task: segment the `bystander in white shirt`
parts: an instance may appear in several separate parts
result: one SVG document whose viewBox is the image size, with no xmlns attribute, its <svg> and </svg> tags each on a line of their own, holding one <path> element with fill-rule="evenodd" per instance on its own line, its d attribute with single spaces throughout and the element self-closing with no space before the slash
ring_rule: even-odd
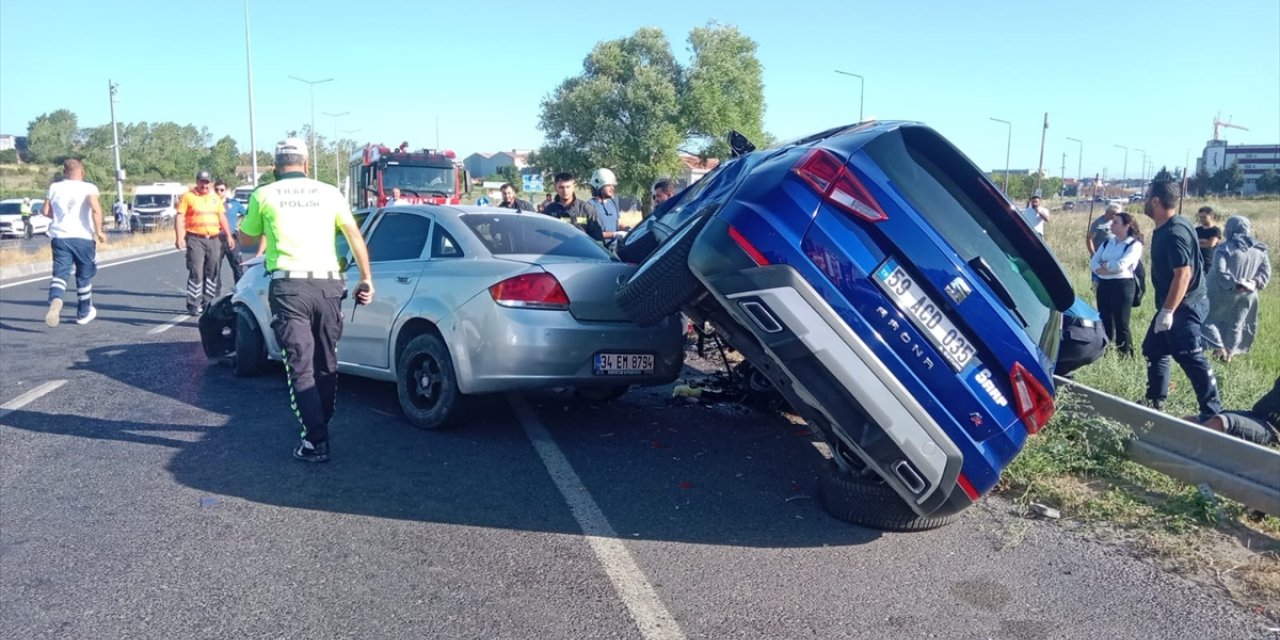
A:
<svg viewBox="0 0 1280 640">
<path fill-rule="evenodd" d="M 1096 251 L 1090 262 L 1091 271 L 1099 278 L 1110 280 L 1131 279 L 1135 277 L 1134 271 L 1142 256 L 1144 245 L 1132 236 L 1122 241 L 1112 239 L 1105 242 Z"/>
</svg>

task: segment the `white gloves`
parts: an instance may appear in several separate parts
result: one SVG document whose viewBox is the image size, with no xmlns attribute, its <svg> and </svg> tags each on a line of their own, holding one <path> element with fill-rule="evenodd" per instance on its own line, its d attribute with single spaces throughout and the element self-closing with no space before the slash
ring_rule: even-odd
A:
<svg viewBox="0 0 1280 640">
<path fill-rule="evenodd" d="M 1155 320 L 1154 329 L 1155 334 L 1170 330 L 1173 322 L 1173 311 L 1171 310 L 1162 308 L 1159 312 Z"/>
</svg>

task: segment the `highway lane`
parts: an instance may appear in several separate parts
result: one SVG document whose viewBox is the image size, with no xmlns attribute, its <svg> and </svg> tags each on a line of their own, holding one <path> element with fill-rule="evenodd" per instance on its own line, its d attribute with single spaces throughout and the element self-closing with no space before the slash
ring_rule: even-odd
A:
<svg viewBox="0 0 1280 640">
<path fill-rule="evenodd" d="M 79 326 L 44 327 L 44 282 L 0 289 L 0 404 L 62 379 L 63 385 L 0 418 L 0 636 L 18 638 L 142 637 L 743 638 L 972 637 L 1043 638 L 1260 638 L 1266 623 L 1206 590 L 1055 525 L 1018 519 L 1007 501 L 989 499 L 953 526 L 922 534 L 881 534 L 834 521 L 811 499 L 817 452 L 806 430 L 779 417 L 733 407 L 669 405 L 667 389 L 636 392 L 603 406 L 551 392 L 474 403 L 465 426 L 445 432 L 417 432 L 400 415 L 392 386 L 343 377 L 330 464 L 312 467 L 288 458 L 297 436 L 281 368 L 244 380 L 204 358 L 192 320 L 152 334 L 182 312 L 185 274 L 177 252 L 101 270 L 95 284 L 99 320 Z M 579 497 L 590 496 L 600 519 L 585 513 Z"/>
</svg>

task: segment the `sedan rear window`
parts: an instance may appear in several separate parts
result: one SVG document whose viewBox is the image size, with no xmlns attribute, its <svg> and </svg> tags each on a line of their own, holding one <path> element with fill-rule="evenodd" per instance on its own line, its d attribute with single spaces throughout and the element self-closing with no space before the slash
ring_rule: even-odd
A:
<svg viewBox="0 0 1280 640">
<path fill-rule="evenodd" d="M 880 137 L 868 144 L 866 150 L 892 181 L 895 187 L 968 264 L 984 263 L 1007 291 L 1029 337 L 1052 356 L 1057 337 L 1058 326 L 1054 312 L 1063 296 L 1073 295 L 1060 266 L 1044 246 L 1031 239 L 1025 229 L 1019 227 L 1005 200 L 983 190 L 981 173 L 948 144 L 928 130 L 904 128 L 898 132 Z"/>
<path fill-rule="evenodd" d="M 493 255 L 542 255 L 609 260 L 610 256 L 604 249 L 582 231 L 556 219 L 539 214 L 467 214 L 460 216 L 461 221 L 466 225 Z"/>
</svg>

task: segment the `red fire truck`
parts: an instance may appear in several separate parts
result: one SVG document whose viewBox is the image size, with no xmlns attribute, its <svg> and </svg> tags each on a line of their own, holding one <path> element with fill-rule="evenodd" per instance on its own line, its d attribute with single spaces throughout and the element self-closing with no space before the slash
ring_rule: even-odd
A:
<svg viewBox="0 0 1280 640">
<path fill-rule="evenodd" d="M 394 149 L 381 145 L 367 145 L 353 153 L 350 160 L 350 175 L 353 185 L 348 191 L 353 208 L 384 206 L 388 203 L 393 188 L 399 188 L 402 199 L 415 204 L 460 204 L 460 197 L 469 191 L 469 177 L 452 150 L 440 151 L 429 149 L 410 151 L 406 142 Z"/>
</svg>

